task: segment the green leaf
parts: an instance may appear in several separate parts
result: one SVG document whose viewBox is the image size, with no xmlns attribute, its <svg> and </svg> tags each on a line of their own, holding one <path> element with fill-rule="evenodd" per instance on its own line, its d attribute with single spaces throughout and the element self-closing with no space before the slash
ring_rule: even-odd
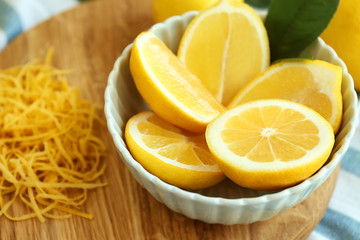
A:
<svg viewBox="0 0 360 240">
<path fill-rule="evenodd" d="M 265 22 L 265 26 L 268 33 L 270 43 L 271 57 L 272 61 L 283 58 L 289 58 L 298 56 L 299 53 L 316 40 L 329 23 L 335 12 L 339 3 L 339 0 L 272 0 Z"/>
</svg>

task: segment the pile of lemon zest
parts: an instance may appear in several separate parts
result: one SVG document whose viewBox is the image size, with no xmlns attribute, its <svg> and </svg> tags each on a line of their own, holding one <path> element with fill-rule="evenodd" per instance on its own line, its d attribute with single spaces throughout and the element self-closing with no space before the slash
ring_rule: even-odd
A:
<svg viewBox="0 0 360 240">
<path fill-rule="evenodd" d="M 92 215 L 84 212 L 80 209 L 87 199 L 88 190 L 102 187 L 108 184 L 96 181 L 104 174 L 106 167 L 102 160 L 106 150 L 105 145 L 102 140 L 94 135 L 93 130 L 95 124 L 104 124 L 103 119 L 98 115 L 99 106 L 82 99 L 79 89 L 70 86 L 65 75 L 71 72 L 57 69 L 50 65 L 54 49 L 50 49 L 44 62 L 33 60 L 23 65 L 0 71 L 0 215 L 14 221 L 36 218 L 43 223 L 46 218 L 59 219 L 69 218 L 73 215 L 92 219 Z"/>
</svg>

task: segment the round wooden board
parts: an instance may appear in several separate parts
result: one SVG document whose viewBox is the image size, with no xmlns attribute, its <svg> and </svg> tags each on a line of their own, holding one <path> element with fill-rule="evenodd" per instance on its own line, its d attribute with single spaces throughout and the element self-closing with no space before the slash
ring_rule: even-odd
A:
<svg viewBox="0 0 360 240">
<path fill-rule="evenodd" d="M 228 239 L 306 239 L 317 225 L 325 212 L 332 194 L 339 171 L 339 166 L 329 179 L 306 200 L 288 211 L 269 220 L 248 225 L 237 225 L 227 226 L 216 224 L 208 224 L 185 217 L 172 211 L 157 201 L 135 181 L 117 154 L 110 135 L 105 127 L 96 130 L 106 143 L 108 148 L 108 155 L 105 160 L 108 167 L 102 179 L 110 184 L 106 187 L 90 191 L 87 201 L 83 207 L 86 212 L 93 214 L 94 218 L 89 220 L 76 216 L 66 220 L 47 220 L 44 224 L 35 219 L 18 222 L 12 222 L 4 217 L 0 217 L 1 232 L 0 239 L 160 239 Z M 0 68 L 2 69 L 25 63 L 29 60 L 35 58 L 44 59 L 47 51 L 52 46 L 56 47 L 52 64 L 59 68 L 76 70 L 69 77 L 71 84 L 79 87 L 84 97 L 100 104 L 104 103 L 103 97 L 108 75 L 112 68 L 115 60 L 119 56 L 126 45 L 133 41 L 135 36 L 152 25 L 151 12 L 151 0 L 93 0 L 61 14 L 55 16 L 16 38 L 0 54 Z"/>
</svg>

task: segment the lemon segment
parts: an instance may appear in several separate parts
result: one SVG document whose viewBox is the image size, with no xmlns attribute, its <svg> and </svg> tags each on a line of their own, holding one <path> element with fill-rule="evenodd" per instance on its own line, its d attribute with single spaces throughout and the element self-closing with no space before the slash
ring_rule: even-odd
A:
<svg viewBox="0 0 360 240">
<path fill-rule="evenodd" d="M 188 189 L 200 189 L 212 186 L 225 178 L 225 177 L 207 147 L 204 134 L 195 134 L 181 129 L 169 123 L 150 111 L 145 111 L 133 116 L 128 122 L 125 129 L 125 136 L 126 142 L 131 153 L 138 162 L 147 170 L 164 181 L 175 186 Z"/>
<path fill-rule="evenodd" d="M 332 124 L 335 133 L 339 129 L 342 117 L 342 96 L 341 92 L 342 72 L 341 67 L 319 60 L 282 60 L 266 69 L 263 73 L 251 81 L 242 89 L 238 93 L 233 99 L 229 105 L 230 108 L 246 102 L 261 99 L 269 99 L 274 98 L 285 99 L 304 104 L 318 112 Z"/>
<path fill-rule="evenodd" d="M 262 21 L 255 11 L 248 5 L 234 1 L 222 1 L 216 5 L 203 11 L 192 20 L 186 29 L 179 46 L 178 55 L 179 59 L 184 62 L 189 70 L 198 77 L 214 96 L 226 106 L 243 85 L 259 74 L 269 66 L 270 57 L 269 48 L 269 43 L 265 27 Z"/>
<path fill-rule="evenodd" d="M 136 39 L 131 53 L 130 62 L 130 70 L 137 88 L 144 99 L 155 113 L 175 125 L 190 131 L 199 132 L 204 132 L 207 124 L 222 112 L 224 108 L 201 83 L 198 78 L 188 71 L 184 65 L 178 59 L 165 45 L 161 40 L 156 37 L 152 32 L 143 32 Z"/>
<path fill-rule="evenodd" d="M 206 140 L 210 150 L 216 158 L 218 163 L 225 174 L 236 183 L 244 187 L 262 190 L 270 190 L 284 188 L 300 182 L 314 174 L 326 161 L 330 154 L 334 143 L 334 134 L 331 125 L 315 111 L 301 104 L 285 100 L 275 99 L 250 101 L 225 112 L 208 125 L 206 132 Z"/>
</svg>

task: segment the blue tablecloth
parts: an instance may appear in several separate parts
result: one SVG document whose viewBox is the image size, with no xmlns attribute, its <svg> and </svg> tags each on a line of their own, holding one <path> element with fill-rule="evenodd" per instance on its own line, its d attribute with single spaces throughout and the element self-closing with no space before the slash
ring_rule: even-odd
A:
<svg viewBox="0 0 360 240">
<path fill-rule="evenodd" d="M 360 127 L 358 127 L 349 149 L 342 161 L 341 168 L 335 191 L 327 211 L 322 220 L 310 236 L 308 240 L 323 240 L 327 239 L 331 240 L 340 239 L 338 240 L 360 239 Z M 19 34 L 51 16 L 75 6 L 80 3 L 75 0 L 0 0 L 0 51 L 14 38 Z"/>
</svg>

